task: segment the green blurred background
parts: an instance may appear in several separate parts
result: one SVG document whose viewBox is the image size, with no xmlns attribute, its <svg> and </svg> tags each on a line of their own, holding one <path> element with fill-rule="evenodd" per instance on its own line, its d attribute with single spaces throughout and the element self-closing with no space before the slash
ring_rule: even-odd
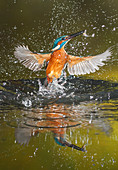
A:
<svg viewBox="0 0 118 170">
<path fill-rule="evenodd" d="M 34 73 L 23 66 L 14 58 L 14 50 L 16 46 L 21 45 L 28 45 L 31 51 L 44 52 L 49 52 L 53 45 L 54 40 L 60 36 L 68 34 L 74 33 L 81 30 L 86 29 L 88 34 L 90 35 L 94 34 L 94 37 L 78 37 L 67 44 L 66 48 L 67 52 L 74 55 L 80 55 L 85 56 L 98 54 L 104 52 L 108 48 L 115 45 L 113 49 L 112 59 L 108 61 L 106 66 L 105 66 L 99 71 L 93 74 L 89 75 L 89 78 L 109 80 L 114 81 L 118 81 L 117 56 L 118 52 L 117 48 L 118 32 L 117 34 L 118 26 L 118 0 L 107 0 L 103 1 L 101 0 L 97 1 L 91 0 L 75 0 L 71 1 L 67 0 L 27 0 L 0 0 L 0 79 L 2 80 L 25 79 L 29 79 L 37 77 L 45 77 L 45 71 L 38 72 Z"/>
</svg>

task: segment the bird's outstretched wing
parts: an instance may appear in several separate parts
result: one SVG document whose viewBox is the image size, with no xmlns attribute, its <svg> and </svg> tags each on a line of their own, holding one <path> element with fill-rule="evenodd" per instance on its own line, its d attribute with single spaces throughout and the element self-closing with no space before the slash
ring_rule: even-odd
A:
<svg viewBox="0 0 118 170">
<path fill-rule="evenodd" d="M 41 69 L 42 68 L 45 61 L 47 62 L 50 58 L 51 57 L 51 53 L 46 54 L 40 53 L 34 53 L 30 51 L 28 47 L 23 46 L 19 46 L 15 48 L 15 50 L 14 54 L 17 59 L 26 67 L 34 71 L 37 71 Z"/>
<path fill-rule="evenodd" d="M 96 71 L 97 70 L 99 70 L 99 66 L 101 66 L 105 65 L 104 61 L 107 61 L 105 60 L 110 59 L 111 54 L 110 49 L 110 48 L 103 53 L 95 56 L 81 57 L 80 57 L 69 55 L 68 55 L 67 59 L 68 57 L 68 68 L 67 68 L 70 75 L 82 75 L 92 73 Z"/>
</svg>

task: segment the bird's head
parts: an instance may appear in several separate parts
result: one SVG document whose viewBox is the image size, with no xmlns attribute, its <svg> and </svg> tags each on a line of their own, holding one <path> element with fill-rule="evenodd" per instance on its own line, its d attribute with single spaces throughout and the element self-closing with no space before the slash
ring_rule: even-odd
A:
<svg viewBox="0 0 118 170">
<path fill-rule="evenodd" d="M 84 34 L 85 30 L 69 35 L 65 35 L 58 38 L 54 41 L 54 45 L 53 46 L 52 51 L 60 50 L 62 48 L 73 38 L 79 35 Z"/>
</svg>

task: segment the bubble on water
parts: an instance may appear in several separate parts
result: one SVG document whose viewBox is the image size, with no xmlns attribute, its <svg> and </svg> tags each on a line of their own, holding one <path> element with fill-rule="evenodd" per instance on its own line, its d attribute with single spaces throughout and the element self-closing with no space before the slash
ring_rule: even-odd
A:
<svg viewBox="0 0 118 170">
<path fill-rule="evenodd" d="M 26 107 L 31 107 L 32 105 L 31 99 L 30 101 L 28 98 L 24 100 L 22 100 L 22 104 Z"/>
</svg>

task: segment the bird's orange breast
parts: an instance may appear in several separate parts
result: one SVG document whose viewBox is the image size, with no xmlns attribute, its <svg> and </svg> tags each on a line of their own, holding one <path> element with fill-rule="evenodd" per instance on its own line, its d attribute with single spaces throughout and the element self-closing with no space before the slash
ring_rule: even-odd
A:
<svg viewBox="0 0 118 170">
<path fill-rule="evenodd" d="M 64 66 L 67 61 L 67 54 L 64 49 L 61 49 L 53 52 L 49 61 L 49 63 L 47 67 L 46 74 L 49 82 L 53 82 L 52 81 L 55 77 L 56 79 L 60 77 L 61 75 L 62 69 L 63 71 Z"/>
</svg>

